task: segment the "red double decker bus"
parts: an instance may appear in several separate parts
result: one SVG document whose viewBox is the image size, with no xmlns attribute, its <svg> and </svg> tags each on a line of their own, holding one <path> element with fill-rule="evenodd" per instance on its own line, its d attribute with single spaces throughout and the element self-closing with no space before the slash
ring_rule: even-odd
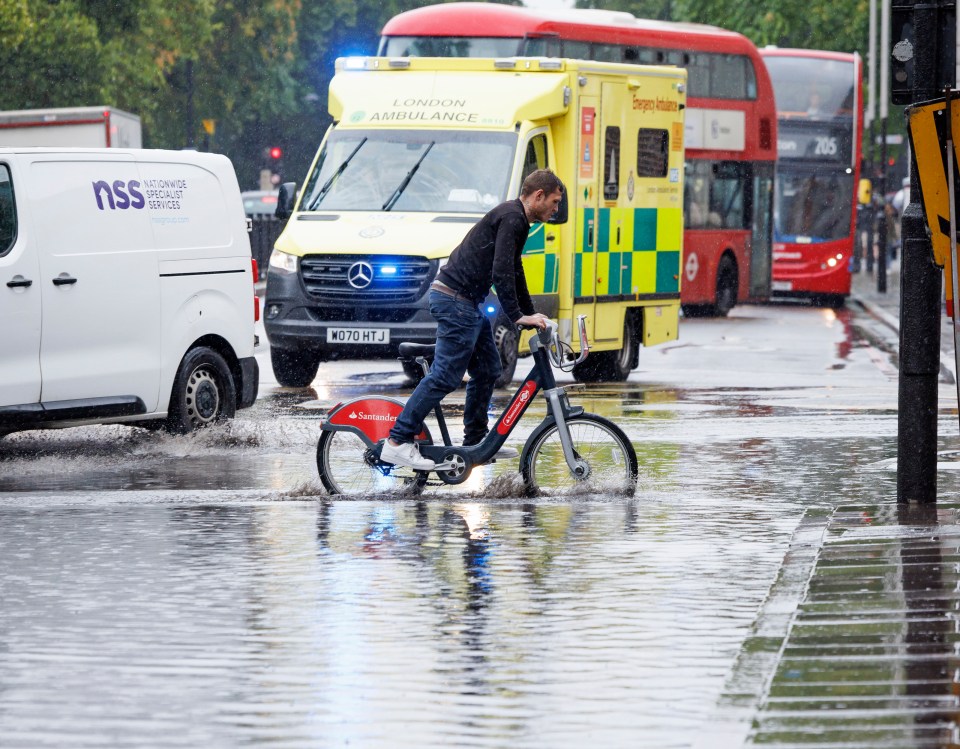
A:
<svg viewBox="0 0 960 749">
<path fill-rule="evenodd" d="M 738 302 L 770 298 L 773 182 L 776 156 L 776 114 L 772 86 L 756 47 L 745 36 L 715 27 L 638 19 L 628 13 L 597 10 L 540 11 L 496 4 L 464 2 L 430 6 L 400 14 L 384 25 L 378 55 L 388 57 L 428 56 L 439 57 L 557 57 L 614 62 L 675 65 L 688 70 L 688 94 L 685 129 L 684 254 L 680 299 L 688 313 L 725 315 Z"/>
<path fill-rule="evenodd" d="M 862 64 L 860 55 L 810 50 L 767 48 L 761 51 L 772 80 L 778 109 L 778 162 L 774 204 L 774 238 L 772 290 L 774 296 L 809 298 L 820 305 L 841 306 L 850 292 L 852 256 L 856 234 L 857 189 L 861 165 L 863 123 L 862 110 Z"/>
</svg>

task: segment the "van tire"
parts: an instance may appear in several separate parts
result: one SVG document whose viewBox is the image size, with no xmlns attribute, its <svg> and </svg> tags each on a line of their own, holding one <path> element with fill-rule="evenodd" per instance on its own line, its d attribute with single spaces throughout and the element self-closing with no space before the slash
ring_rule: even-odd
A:
<svg viewBox="0 0 960 749">
<path fill-rule="evenodd" d="M 168 431 L 183 434 L 218 423 L 235 415 L 237 400 L 236 385 L 229 366 L 224 358 L 216 351 L 207 347 L 198 347 L 189 351 L 182 360 L 173 385 L 166 427 Z"/>
<path fill-rule="evenodd" d="M 312 353 L 299 353 L 271 347 L 270 355 L 273 372 L 279 384 L 285 387 L 306 387 L 313 381 L 317 374 L 319 363 L 319 355 Z"/>
</svg>

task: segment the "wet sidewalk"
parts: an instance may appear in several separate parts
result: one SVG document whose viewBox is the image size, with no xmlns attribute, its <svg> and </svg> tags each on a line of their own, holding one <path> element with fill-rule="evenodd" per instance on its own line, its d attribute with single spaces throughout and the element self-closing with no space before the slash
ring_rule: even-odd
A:
<svg viewBox="0 0 960 749">
<path fill-rule="evenodd" d="M 898 505 L 892 500 L 808 510 L 794 534 L 779 573 L 743 646 L 712 717 L 702 729 L 696 748 L 763 746 L 785 749 L 818 748 L 922 749 L 960 746 L 960 503 L 955 487 L 955 471 L 942 474 L 939 502 L 934 506 Z M 895 260 L 888 269 L 887 292 L 878 292 L 876 274 L 864 271 L 854 276 L 849 306 L 857 316 L 865 313 L 898 334 L 900 306 L 899 263 Z M 941 339 L 941 384 L 952 381 L 954 366 L 952 324 L 944 315 Z M 957 461 L 960 453 L 941 450 L 940 461 Z"/>
<path fill-rule="evenodd" d="M 855 747 L 919 749 L 960 746 L 960 685 L 958 652 L 960 611 L 960 504 L 943 502 L 935 507 L 900 507 L 889 504 L 838 507 L 833 513 L 808 513 L 795 535 L 777 581 L 745 644 L 714 720 L 709 723 L 699 746 Z"/>
</svg>

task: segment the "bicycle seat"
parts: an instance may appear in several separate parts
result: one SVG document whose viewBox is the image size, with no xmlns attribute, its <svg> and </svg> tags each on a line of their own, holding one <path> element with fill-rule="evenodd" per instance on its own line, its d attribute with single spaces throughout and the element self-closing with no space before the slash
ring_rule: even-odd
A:
<svg viewBox="0 0 960 749">
<path fill-rule="evenodd" d="M 399 355 L 404 358 L 414 358 L 420 356 L 428 358 L 432 358 L 434 355 L 436 344 L 424 344 L 409 342 L 404 342 L 399 344 L 398 349 Z"/>
</svg>

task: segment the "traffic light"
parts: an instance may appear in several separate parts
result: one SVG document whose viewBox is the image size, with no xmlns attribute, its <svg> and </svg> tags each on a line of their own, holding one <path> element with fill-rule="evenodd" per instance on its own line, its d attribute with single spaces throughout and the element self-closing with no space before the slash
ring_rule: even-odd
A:
<svg viewBox="0 0 960 749">
<path fill-rule="evenodd" d="M 283 160 L 283 149 L 278 146 L 267 146 L 263 152 L 263 170 L 269 171 L 269 181 L 272 186 L 276 187 L 282 182 Z"/>
</svg>

